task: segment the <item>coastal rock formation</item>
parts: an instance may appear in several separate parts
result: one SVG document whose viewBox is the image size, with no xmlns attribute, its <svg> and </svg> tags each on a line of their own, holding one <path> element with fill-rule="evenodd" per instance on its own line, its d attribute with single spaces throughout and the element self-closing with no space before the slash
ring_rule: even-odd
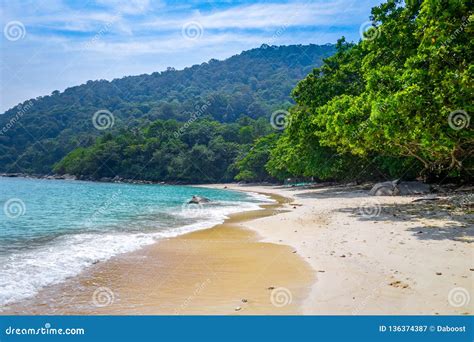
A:
<svg viewBox="0 0 474 342">
<path fill-rule="evenodd" d="M 415 181 L 407 181 L 393 180 L 395 181 L 390 181 L 378 183 L 374 185 L 369 194 L 373 196 L 387 196 L 408 195 L 425 194 L 430 193 L 431 190 L 429 185 L 421 182 Z"/>
<path fill-rule="evenodd" d="M 199 204 L 208 203 L 211 201 L 208 198 L 199 196 L 193 195 L 191 199 L 188 203 L 189 204 Z"/>
</svg>

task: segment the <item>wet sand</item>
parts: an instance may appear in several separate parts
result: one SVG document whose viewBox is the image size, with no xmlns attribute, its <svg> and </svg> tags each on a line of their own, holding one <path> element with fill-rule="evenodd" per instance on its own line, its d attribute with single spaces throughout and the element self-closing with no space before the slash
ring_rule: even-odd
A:
<svg viewBox="0 0 474 342">
<path fill-rule="evenodd" d="M 278 203 L 263 206 L 264 210 L 245 212 L 233 215 L 222 224 L 211 228 L 164 240 L 135 252 L 122 255 L 105 262 L 94 265 L 81 274 L 63 283 L 45 288 L 34 298 L 6 308 L 1 314 L 110 314 L 119 315 L 172 314 L 301 314 L 304 300 L 309 294 L 316 275 L 311 267 L 289 246 L 259 241 L 258 234 L 244 227 L 249 221 L 278 214 L 287 199 L 273 194 Z"/>
</svg>

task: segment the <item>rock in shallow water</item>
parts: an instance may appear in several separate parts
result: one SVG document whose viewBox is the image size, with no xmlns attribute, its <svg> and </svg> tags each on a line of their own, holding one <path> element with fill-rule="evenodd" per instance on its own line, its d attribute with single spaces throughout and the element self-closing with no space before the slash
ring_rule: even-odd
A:
<svg viewBox="0 0 474 342">
<path fill-rule="evenodd" d="M 211 201 L 208 198 L 199 196 L 193 195 L 191 199 L 188 203 L 189 204 L 197 204 L 208 203 Z"/>
</svg>

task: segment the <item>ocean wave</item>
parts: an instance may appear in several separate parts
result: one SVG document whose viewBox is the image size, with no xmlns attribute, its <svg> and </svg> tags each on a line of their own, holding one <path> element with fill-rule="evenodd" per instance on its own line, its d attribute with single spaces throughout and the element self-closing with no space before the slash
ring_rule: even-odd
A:
<svg viewBox="0 0 474 342">
<path fill-rule="evenodd" d="M 260 209 L 259 204 L 272 202 L 269 198 L 258 194 L 252 194 L 248 202 L 240 202 L 220 201 L 194 209 L 194 216 L 190 216 L 186 208 L 176 208 L 168 213 L 183 218 L 187 218 L 191 223 L 181 225 L 147 233 L 108 231 L 104 233 L 84 233 L 65 235 L 59 237 L 42 246 L 0 257 L 0 272 L 2 276 L 2 283 L 0 283 L 0 306 L 11 304 L 33 296 L 44 287 L 62 282 L 67 279 L 77 275 L 95 263 L 105 261 L 117 255 L 134 251 L 151 244 L 161 239 L 178 236 L 194 231 L 208 228 L 221 223 L 231 214 L 239 212 Z"/>
</svg>

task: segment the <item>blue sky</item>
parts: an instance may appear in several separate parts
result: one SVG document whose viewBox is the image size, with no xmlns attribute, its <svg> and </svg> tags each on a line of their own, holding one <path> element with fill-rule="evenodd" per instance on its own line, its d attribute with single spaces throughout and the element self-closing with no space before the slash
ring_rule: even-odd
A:
<svg viewBox="0 0 474 342">
<path fill-rule="evenodd" d="M 1 40 L 1 92 L 0 113 L 22 101 L 86 82 L 91 79 L 110 79 L 164 70 L 170 66 L 178 69 L 207 61 L 212 58 L 224 59 L 245 50 L 259 46 L 264 43 L 273 45 L 334 43 L 342 35 L 353 41 L 359 41 L 359 29 L 369 18 L 371 7 L 379 4 L 382 0 L 370 0 L 226 1 L 92 0 L 75 1 L 69 0 L 1 0 L 0 21 L 3 33 Z"/>
</svg>

